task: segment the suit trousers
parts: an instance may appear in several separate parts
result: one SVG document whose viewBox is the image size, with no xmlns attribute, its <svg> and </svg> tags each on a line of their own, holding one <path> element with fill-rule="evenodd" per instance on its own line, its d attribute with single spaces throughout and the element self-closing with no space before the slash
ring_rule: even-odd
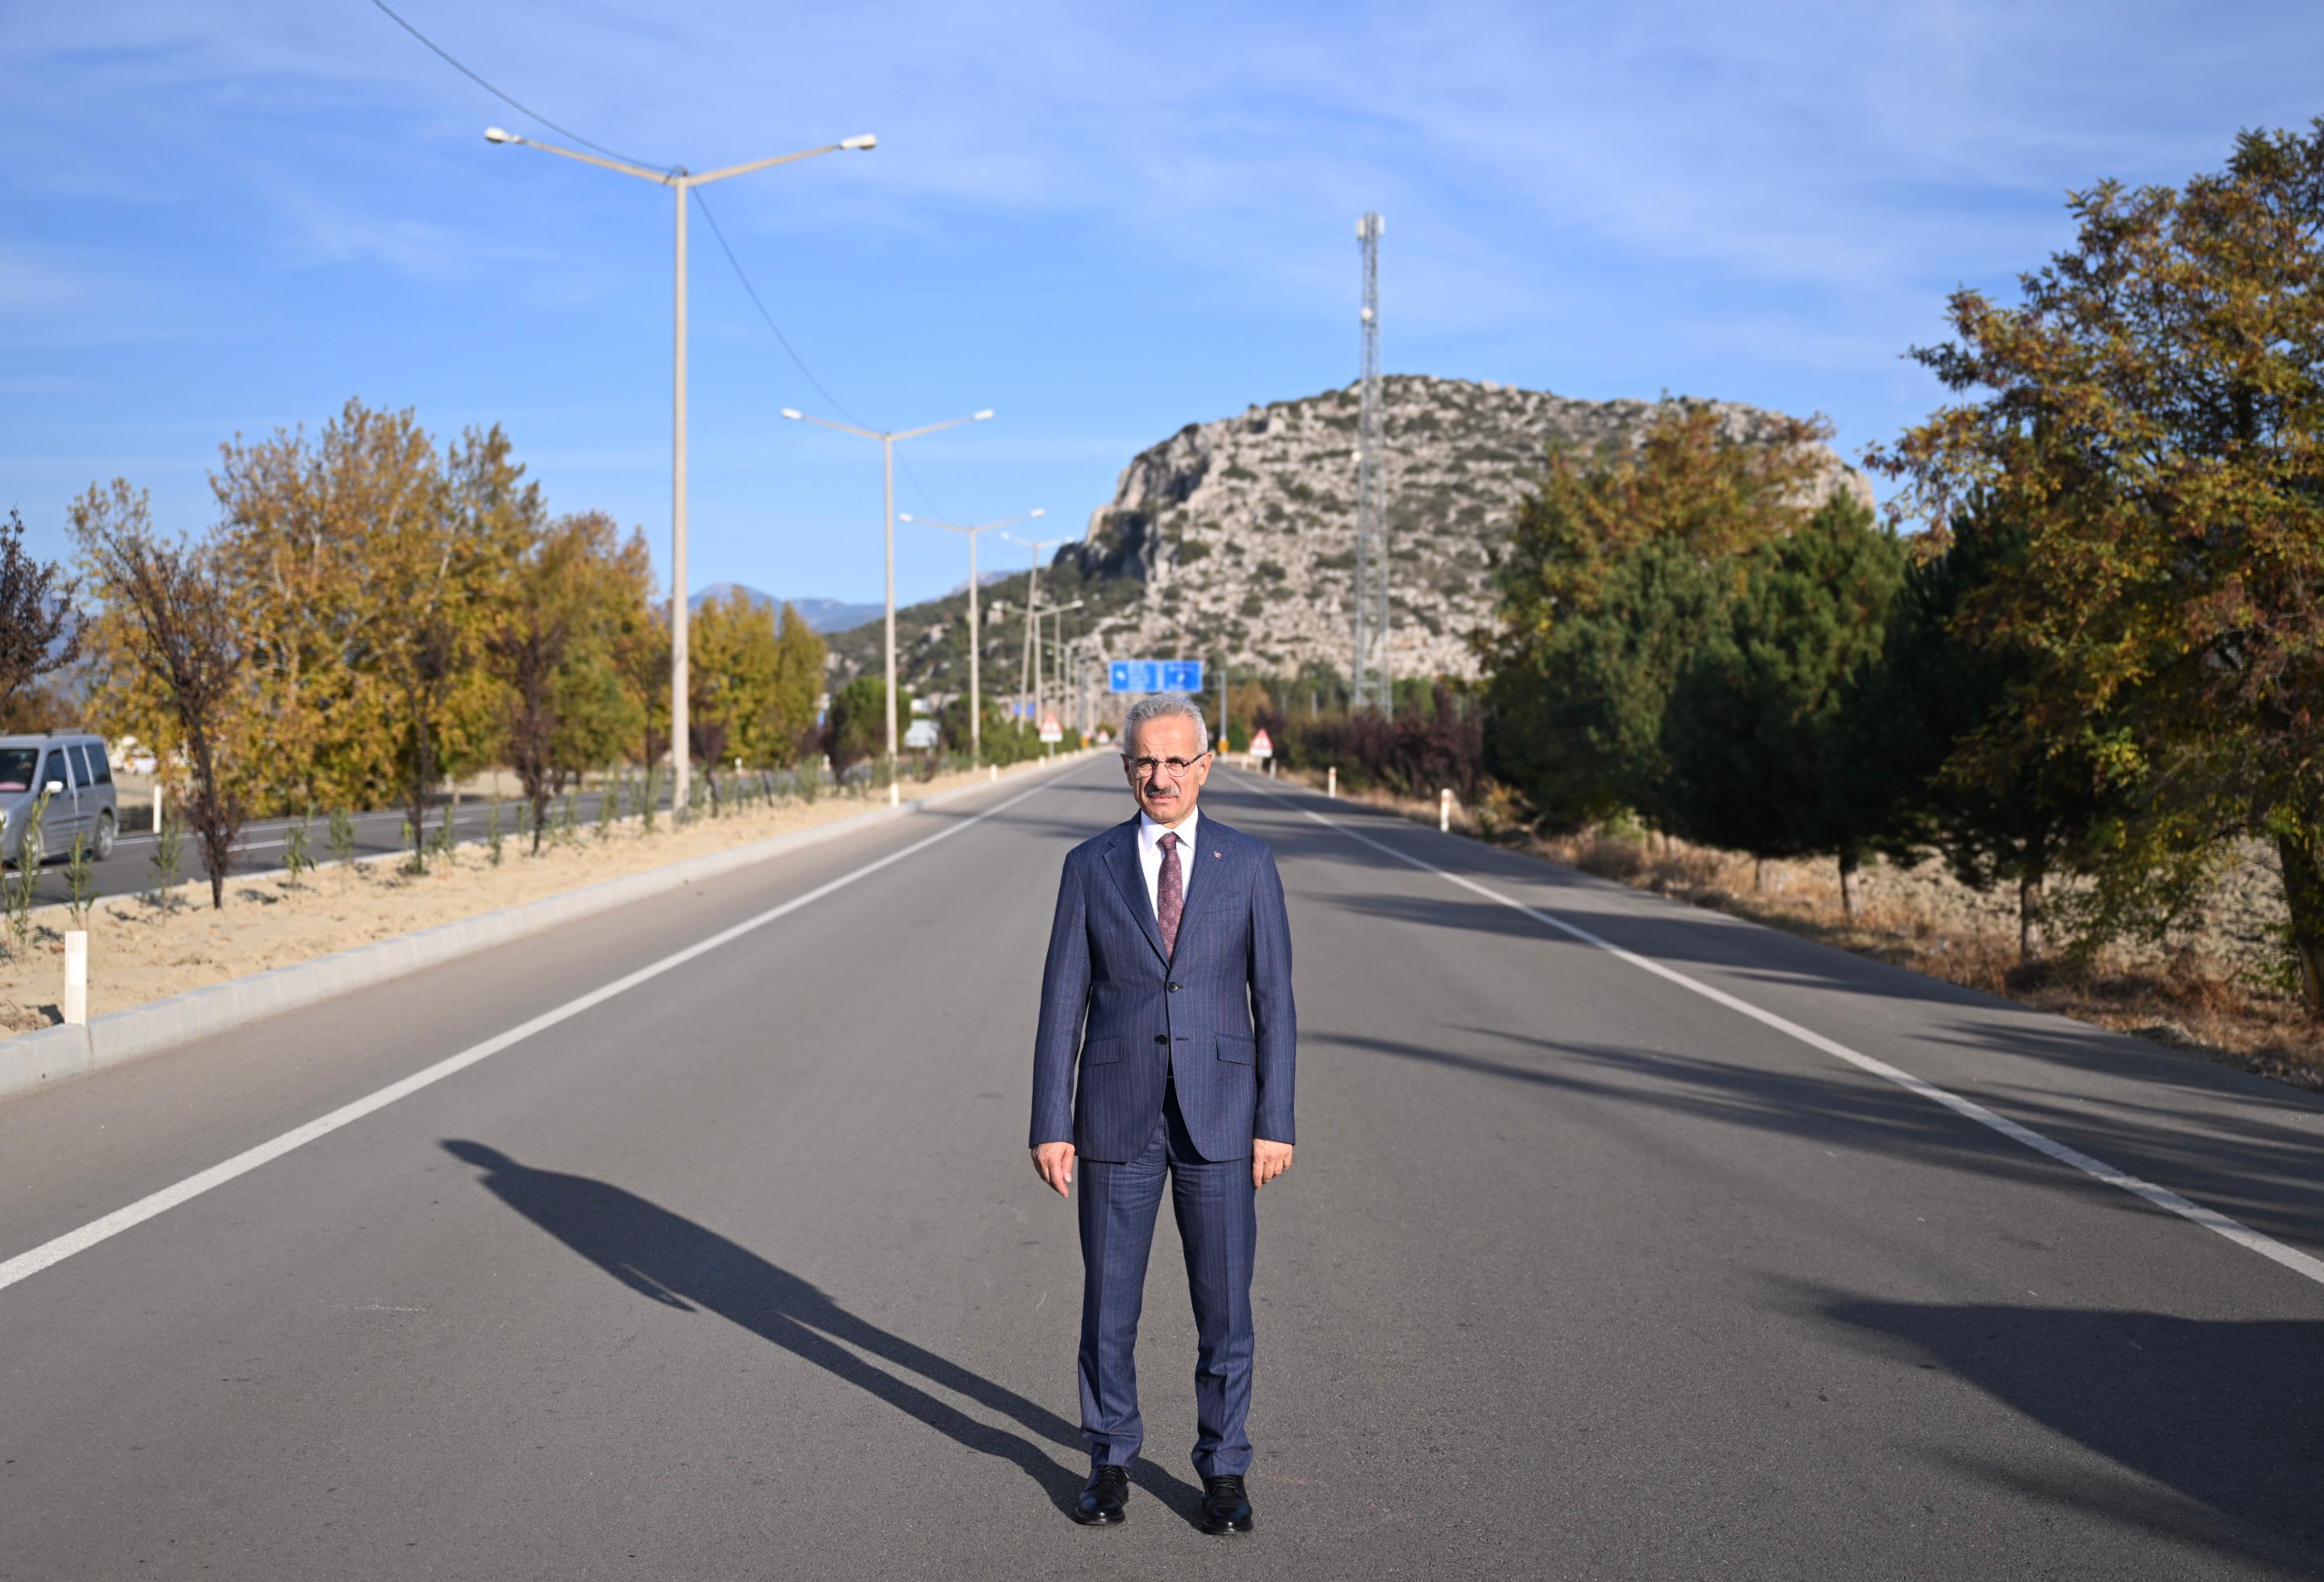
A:
<svg viewBox="0 0 2324 1582">
<path fill-rule="evenodd" d="M 1198 1435 L 1192 1458 L 1198 1476 L 1242 1475 L 1252 1458 L 1245 1426 L 1251 1389 L 1254 1331 L 1250 1296 L 1256 1243 L 1255 1196 L 1250 1156 L 1219 1162 L 1202 1159 L 1188 1136 L 1172 1083 L 1151 1141 L 1136 1160 L 1126 1163 L 1080 1162 L 1079 1230 L 1085 1275 L 1078 1367 L 1083 1432 L 1095 1465 L 1131 1465 L 1143 1444 L 1134 1353 L 1151 1241 L 1165 1174 L 1169 1178 L 1197 1331 L 1195 1383 Z"/>
</svg>

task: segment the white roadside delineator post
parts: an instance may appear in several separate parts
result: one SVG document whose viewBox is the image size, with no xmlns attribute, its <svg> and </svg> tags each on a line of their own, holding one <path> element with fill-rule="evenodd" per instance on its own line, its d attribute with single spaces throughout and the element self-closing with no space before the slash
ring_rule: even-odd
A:
<svg viewBox="0 0 2324 1582">
<path fill-rule="evenodd" d="M 74 930 L 65 933 L 65 985 L 62 1007 L 64 1023 L 72 1026 L 86 1025 L 88 1017 L 87 969 L 88 936 L 86 931 Z"/>
<path fill-rule="evenodd" d="M 152 786 L 152 829 L 157 834 L 161 827 L 163 813 L 163 788 L 161 783 L 157 778 Z"/>
<path fill-rule="evenodd" d="M 1440 832 L 1449 832 L 1451 817 L 1453 803 L 1453 794 L 1450 787 L 1441 789 L 1440 799 Z"/>
<path fill-rule="evenodd" d="M 1336 765 L 1327 768 L 1327 797 L 1336 800 Z"/>
<path fill-rule="evenodd" d="M 891 808 L 900 806 L 900 785 L 891 777 L 888 788 L 888 801 Z"/>
<path fill-rule="evenodd" d="M 989 782 L 997 782 L 998 777 L 998 765 L 989 765 L 988 769 L 988 777 Z"/>
</svg>

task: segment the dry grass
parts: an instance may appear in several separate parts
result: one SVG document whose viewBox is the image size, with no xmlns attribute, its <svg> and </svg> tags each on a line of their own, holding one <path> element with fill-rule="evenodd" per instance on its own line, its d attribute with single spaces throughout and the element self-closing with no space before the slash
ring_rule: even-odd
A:
<svg viewBox="0 0 2324 1582">
<path fill-rule="evenodd" d="M 1454 830 L 1697 906 L 1716 908 L 1938 979 L 2196 1053 L 2310 1090 L 2324 1090 L 2324 1033 L 2295 999 L 2264 981 L 2252 952 L 2205 949 L 2206 930 L 2198 930 L 2167 949 L 2107 948 L 2086 961 L 2055 956 L 2032 965 L 2020 962 L 2013 906 L 2008 898 L 1973 893 L 1927 864 L 1905 876 L 1877 869 L 1866 875 L 1864 897 L 1852 919 L 1841 912 L 1836 870 L 1831 863 L 1769 862 L 1763 871 L 1748 856 L 1677 842 L 1599 832 L 1545 838 L 1524 830 L 1506 800 L 1454 812 Z M 1374 794 L 1349 798 L 1433 825 L 1435 805 Z M 1320 788 L 1323 777 L 1286 769 L 1283 777 Z"/>
</svg>

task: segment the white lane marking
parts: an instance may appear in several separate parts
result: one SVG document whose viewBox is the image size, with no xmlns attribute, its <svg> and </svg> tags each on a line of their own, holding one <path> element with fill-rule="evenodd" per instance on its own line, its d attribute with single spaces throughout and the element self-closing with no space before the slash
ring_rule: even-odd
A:
<svg viewBox="0 0 2324 1582">
<path fill-rule="evenodd" d="M 1893 1065 L 1867 1055 L 1791 1021 L 1471 879 L 1419 859 L 1305 807 L 1275 791 L 1261 789 L 1264 794 L 1323 825 L 1613 955 L 1623 961 L 1734 1011 L 1991 1129 L 2024 1146 L 2206 1228 L 2320 1285 L 2324 1285 L 2324 1261 L 2255 1231 L 2232 1218 L 2114 1167 Z"/>
<path fill-rule="evenodd" d="M 659 960 L 372 1093 L 0 1264 L 1 1290 L 470 1067 L 488 1058 L 954 835 L 1047 789 L 1074 770 L 1070 768 L 982 812 Z"/>
</svg>

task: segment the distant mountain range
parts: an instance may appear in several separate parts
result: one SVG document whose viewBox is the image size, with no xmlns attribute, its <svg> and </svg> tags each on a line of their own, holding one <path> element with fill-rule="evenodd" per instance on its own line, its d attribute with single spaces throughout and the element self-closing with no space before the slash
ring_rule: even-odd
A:
<svg viewBox="0 0 2324 1582">
<path fill-rule="evenodd" d="M 848 602 L 825 598 L 794 598 L 788 601 L 812 630 L 823 633 L 844 631 L 881 618 L 885 608 L 880 603 Z M 726 599 L 738 591 L 755 603 L 779 609 L 785 601 L 745 584 L 722 583 L 708 585 L 692 595 L 688 609 L 697 612 L 707 601 Z"/>
</svg>

